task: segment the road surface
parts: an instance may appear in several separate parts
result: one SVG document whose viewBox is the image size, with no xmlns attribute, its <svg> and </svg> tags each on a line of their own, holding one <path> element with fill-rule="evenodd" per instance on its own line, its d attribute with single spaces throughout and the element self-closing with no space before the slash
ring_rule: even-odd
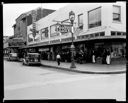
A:
<svg viewBox="0 0 128 103">
<path fill-rule="evenodd" d="M 68 71 L 58 70 L 60 69 L 48 68 L 40 66 L 25 66 L 20 62 L 11 62 L 4 60 L 4 100 L 8 100 L 37 99 L 115 99 L 121 101 L 125 101 L 126 99 L 126 74 L 86 74 L 76 73 Z"/>
</svg>

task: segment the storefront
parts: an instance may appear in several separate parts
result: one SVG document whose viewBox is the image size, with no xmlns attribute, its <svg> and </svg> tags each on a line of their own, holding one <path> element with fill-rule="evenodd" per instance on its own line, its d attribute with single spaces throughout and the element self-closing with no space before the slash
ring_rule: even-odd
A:
<svg viewBox="0 0 128 103">
<path fill-rule="evenodd" d="M 56 56 L 58 52 L 62 56 L 61 60 L 65 62 L 67 61 L 71 62 L 71 50 L 70 50 L 72 39 L 72 32 L 74 37 L 73 37 L 75 49 L 74 55 L 74 57 L 77 62 L 77 58 L 82 55 L 83 60 L 87 62 L 92 62 L 92 51 L 94 50 L 96 53 L 96 58 L 102 58 L 103 56 L 103 51 L 108 48 L 111 54 L 111 58 L 116 58 L 125 57 L 126 53 L 126 38 L 125 19 L 125 5 L 123 4 L 113 3 L 106 7 L 107 6 L 101 3 L 95 6 L 90 4 L 90 8 L 86 8 L 88 7 L 83 5 L 76 5 L 77 9 L 76 9 L 74 5 L 65 7 L 64 9 L 61 9 L 44 18 L 39 21 L 35 23 L 39 25 L 37 29 L 38 33 L 38 41 L 32 41 L 28 39 L 28 45 L 35 45 L 35 48 L 43 48 L 39 50 L 46 55 L 49 55 L 45 58 L 47 58 L 47 60 L 56 60 Z M 71 22 L 68 17 L 69 17 L 69 13 L 72 9 L 75 15 L 74 23 L 73 25 L 74 29 L 70 28 L 69 23 L 72 23 Z M 28 36 L 29 38 L 29 34 L 31 39 L 34 37 L 30 36 L 32 35 L 32 33 L 29 29 L 32 28 L 32 24 L 28 27 Z M 115 16 L 115 11 L 120 15 L 120 17 Z M 57 20 L 61 22 L 61 26 L 58 22 L 52 22 Z M 45 50 L 45 48 L 49 48 L 49 50 Z M 116 5 L 121 5 L 119 6 L 114 6 Z M 119 12 L 121 11 L 122 13 Z"/>
<path fill-rule="evenodd" d="M 41 55 L 41 59 L 46 60 L 50 60 L 50 49 L 45 47 L 46 48 L 40 47 L 38 50 Z"/>
</svg>

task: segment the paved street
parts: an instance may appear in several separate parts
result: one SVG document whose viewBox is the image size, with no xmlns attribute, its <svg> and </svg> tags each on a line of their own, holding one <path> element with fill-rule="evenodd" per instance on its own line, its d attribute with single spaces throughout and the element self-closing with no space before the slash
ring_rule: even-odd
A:
<svg viewBox="0 0 128 103">
<path fill-rule="evenodd" d="M 126 77 L 125 73 L 121 74 L 90 74 L 78 73 L 60 70 L 52 68 L 49 68 L 41 66 L 23 66 L 21 62 L 9 62 L 5 60 L 4 61 L 4 98 L 5 100 L 12 99 L 115 99 L 123 101 L 125 100 L 126 89 L 126 85 L 125 80 L 126 82 Z"/>
</svg>

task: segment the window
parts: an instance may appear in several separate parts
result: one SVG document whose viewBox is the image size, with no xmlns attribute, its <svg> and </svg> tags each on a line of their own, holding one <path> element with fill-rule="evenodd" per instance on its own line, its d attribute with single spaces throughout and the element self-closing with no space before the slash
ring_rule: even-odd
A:
<svg viewBox="0 0 128 103">
<path fill-rule="evenodd" d="M 95 37 L 99 36 L 99 33 L 97 33 L 96 32 Z"/>
<path fill-rule="evenodd" d="M 117 32 L 117 35 L 121 35 L 121 32 Z"/>
<path fill-rule="evenodd" d="M 111 34 L 111 36 L 115 36 L 116 34 L 116 32 L 112 31 Z"/>
<path fill-rule="evenodd" d="M 102 32 L 101 31 L 100 36 L 104 36 L 105 34 L 106 33 Z"/>
<path fill-rule="evenodd" d="M 113 21 L 117 21 L 120 22 L 121 20 L 121 16 L 120 18 L 121 13 L 121 9 L 120 6 L 117 6 L 113 5 Z"/>
<path fill-rule="evenodd" d="M 78 15 L 78 27 L 81 29 L 83 29 L 83 14 L 79 14 L 81 15 Z"/>
<path fill-rule="evenodd" d="M 88 27 L 91 28 L 99 26 L 101 26 L 101 7 L 97 8 L 88 12 Z"/>
</svg>

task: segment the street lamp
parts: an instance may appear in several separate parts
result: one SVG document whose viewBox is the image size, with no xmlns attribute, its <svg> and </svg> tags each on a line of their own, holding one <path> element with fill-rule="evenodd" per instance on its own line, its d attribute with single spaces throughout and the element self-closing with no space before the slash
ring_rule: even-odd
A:
<svg viewBox="0 0 128 103">
<path fill-rule="evenodd" d="M 73 25 L 75 18 L 75 13 L 72 11 L 70 11 L 69 14 L 69 20 L 71 21 L 71 25 L 72 27 L 71 28 L 72 32 L 71 30 L 72 38 L 71 51 L 72 55 L 71 53 L 71 64 L 70 68 L 76 68 L 74 60 L 74 53 L 75 49 L 73 41 Z"/>
</svg>

